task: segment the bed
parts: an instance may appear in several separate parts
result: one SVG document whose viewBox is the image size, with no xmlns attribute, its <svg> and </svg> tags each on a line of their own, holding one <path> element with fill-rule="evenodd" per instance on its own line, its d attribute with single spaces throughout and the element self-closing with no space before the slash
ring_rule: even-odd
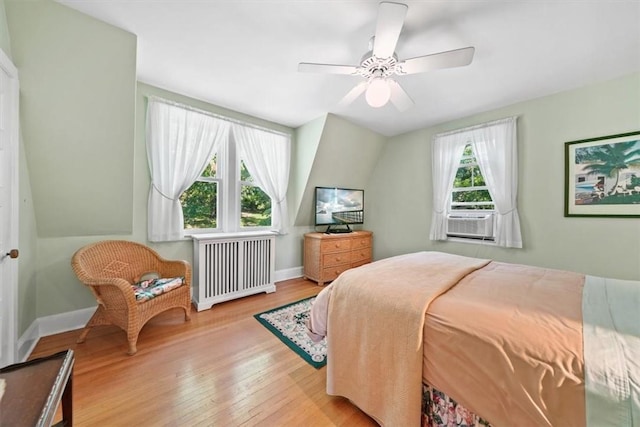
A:
<svg viewBox="0 0 640 427">
<path fill-rule="evenodd" d="M 451 425 L 534 426 L 640 426 L 640 283 L 587 276 L 578 273 L 513 264 L 436 252 L 419 252 L 385 259 L 345 272 L 319 294 L 312 308 L 309 329 L 315 337 L 326 336 L 328 345 L 327 392 L 332 395 L 345 396 L 383 426 Z"/>
</svg>

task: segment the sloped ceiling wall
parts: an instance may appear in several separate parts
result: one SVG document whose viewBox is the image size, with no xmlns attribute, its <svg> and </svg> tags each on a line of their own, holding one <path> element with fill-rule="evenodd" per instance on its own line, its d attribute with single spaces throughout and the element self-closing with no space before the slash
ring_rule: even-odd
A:
<svg viewBox="0 0 640 427">
<path fill-rule="evenodd" d="M 356 125 L 346 120 L 332 114 L 327 114 L 320 136 L 318 135 L 320 122 L 313 122 L 308 125 L 313 129 L 305 129 L 302 133 L 306 135 L 306 139 L 297 139 L 297 150 L 313 151 L 315 139 L 319 137 L 315 150 L 315 156 L 308 155 L 303 167 L 309 169 L 299 172 L 300 177 L 308 176 L 304 185 L 299 186 L 300 196 L 294 226 L 314 225 L 313 208 L 315 186 L 339 187 L 365 189 L 382 149 L 387 141 L 387 137 Z M 365 223 L 366 219 L 367 196 L 365 192 Z M 312 164 L 307 159 L 313 159 Z"/>
<path fill-rule="evenodd" d="M 80 236 L 131 233 L 133 201 L 133 150 L 135 118 L 136 36 L 94 19 L 50 0 L 4 0 L 14 62 L 20 73 L 21 124 L 28 164 L 30 170 L 38 237 Z"/>
</svg>

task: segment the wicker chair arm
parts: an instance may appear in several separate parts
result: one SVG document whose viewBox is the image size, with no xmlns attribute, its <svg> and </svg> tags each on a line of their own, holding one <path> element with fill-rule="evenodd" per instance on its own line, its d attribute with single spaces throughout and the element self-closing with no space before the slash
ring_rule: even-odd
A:
<svg viewBox="0 0 640 427">
<path fill-rule="evenodd" d="M 124 295 L 128 299 L 135 300 L 135 295 L 132 288 L 131 283 L 124 279 L 120 278 L 83 278 L 83 283 L 88 286 L 94 286 L 98 287 L 105 286 L 113 286 L 119 289 Z"/>
</svg>

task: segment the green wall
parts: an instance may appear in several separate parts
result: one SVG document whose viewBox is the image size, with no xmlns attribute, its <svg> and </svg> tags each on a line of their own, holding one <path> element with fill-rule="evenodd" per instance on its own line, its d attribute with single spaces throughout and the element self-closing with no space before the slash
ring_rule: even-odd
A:
<svg viewBox="0 0 640 427">
<path fill-rule="evenodd" d="M 39 238 L 131 233 L 132 228 L 132 143 L 134 135 L 134 102 L 136 78 L 136 39 L 134 35 L 49 0 L 16 1 L 5 0 L 14 63 L 20 72 L 20 97 L 22 130 L 30 173 Z"/>
<path fill-rule="evenodd" d="M 4 0 L 0 1 L 0 48 L 12 59 L 11 51 L 10 38 L 9 31 L 6 18 L 6 14 Z"/>
<path fill-rule="evenodd" d="M 511 106 L 409 133 L 389 139 L 367 186 L 368 203 L 376 207 L 367 211 L 367 227 L 375 232 L 374 255 L 375 259 L 418 250 L 438 250 L 466 255 L 575 271 L 606 277 L 640 280 L 640 218 L 564 218 L 564 142 L 640 130 L 640 73 L 618 79 L 520 103 Z M 430 241 L 428 237 L 431 218 L 431 140 L 437 133 L 510 116 L 518 116 L 519 182 L 518 205 L 524 245 L 523 249 L 508 249 L 476 244 Z"/>
</svg>

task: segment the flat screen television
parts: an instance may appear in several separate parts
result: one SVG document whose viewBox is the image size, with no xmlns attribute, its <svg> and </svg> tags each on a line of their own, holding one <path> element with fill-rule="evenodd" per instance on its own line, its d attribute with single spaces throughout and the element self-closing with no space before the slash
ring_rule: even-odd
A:
<svg viewBox="0 0 640 427">
<path fill-rule="evenodd" d="M 321 226 L 328 225 L 326 233 L 351 232 L 350 225 L 359 224 L 363 224 L 364 218 L 364 190 L 329 187 L 315 187 L 315 226 Z"/>
</svg>

